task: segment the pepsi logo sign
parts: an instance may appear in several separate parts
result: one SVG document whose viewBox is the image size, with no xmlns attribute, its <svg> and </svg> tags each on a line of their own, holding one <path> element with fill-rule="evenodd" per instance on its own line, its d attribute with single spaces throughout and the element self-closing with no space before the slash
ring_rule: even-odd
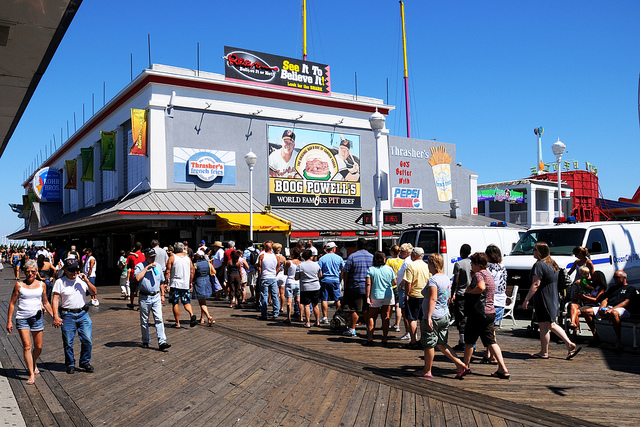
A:
<svg viewBox="0 0 640 427">
<path fill-rule="evenodd" d="M 392 206 L 394 208 L 401 208 L 422 209 L 422 189 L 418 188 L 408 188 L 394 187 L 392 190 L 393 195 Z"/>
</svg>

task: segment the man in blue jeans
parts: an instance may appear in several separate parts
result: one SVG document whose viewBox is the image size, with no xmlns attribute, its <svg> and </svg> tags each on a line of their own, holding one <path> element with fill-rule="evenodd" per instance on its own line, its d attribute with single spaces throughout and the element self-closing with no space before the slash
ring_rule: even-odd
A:
<svg viewBox="0 0 640 427">
<path fill-rule="evenodd" d="M 319 259 L 318 264 L 322 272 L 322 276 L 320 280 L 321 287 L 319 295 L 321 304 L 322 317 L 319 324 L 329 324 L 327 316 L 328 310 L 328 301 L 335 301 L 337 311 L 340 307 L 340 299 L 341 295 L 340 282 L 342 271 L 344 267 L 344 261 L 341 256 L 336 254 L 337 246 L 334 242 L 328 242 L 325 246 L 325 254 Z"/>
<path fill-rule="evenodd" d="M 140 322 L 142 338 L 142 348 L 149 348 L 150 335 L 149 334 L 149 317 L 150 311 L 153 315 L 159 346 L 159 350 L 164 351 L 172 346 L 166 342 L 162 312 L 162 305 L 164 302 L 164 291 L 161 285 L 163 278 L 163 274 L 161 266 L 155 263 L 156 253 L 154 248 L 148 248 L 144 250 L 145 260 L 135 265 L 135 277 L 138 282 L 138 286 L 140 313 Z"/>
<path fill-rule="evenodd" d="M 269 292 L 271 294 L 271 298 L 273 306 L 273 318 L 277 319 L 279 315 L 279 304 L 277 282 L 277 276 L 280 270 L 280 264 L 272 249 L 273 242 L 270 240 L 264 241 L 264 252 L 259 255 L 258 262 L 258 274 L 260 282 L 261 301 L 260 304 L 262 320 L 267 320 Z"/>
<path fill-rule="evenodd" d="M 98 293 L 95 287 L 84 274 L 79 274 L 80 269 L 76 259 L 71 258 L 64 261 L 64 275 L 54 283 L 53 291 L 53 304 L 54 317 L 53 326 L 61 326 L 63 343 L 65 355 L 66 374 L 73 374 L 75 370 L 75 362 L 73 348 L 76 332 L 81 342 L 81 350 L 79 367 L 88 372 L 93 372 L 94 368 L 90 363 L 92 348 L 92 324 L 85 298 L 88 290 L 94 296 Z"/>
</svg>

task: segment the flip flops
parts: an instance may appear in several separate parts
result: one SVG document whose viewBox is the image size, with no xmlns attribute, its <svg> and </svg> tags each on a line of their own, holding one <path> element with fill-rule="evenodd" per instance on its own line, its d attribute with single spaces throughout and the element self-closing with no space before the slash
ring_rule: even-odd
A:
<svg viewBox="0 0 640 427">
<path fill-rule="evenodd" d="M 190 327 L 192 328 L 196 326 L 197 324 L 197 317 L 195 314 L 191 316 L 190 321 Z"/>
<path fill-rule="evenodd" d="M 529 357 L 532 359 L 542 359 L 544 360 L 549 359 L 549 356 L 541 356 L 541 355 L 537 353 L 532 353 L 534 354 L 529 354 Z"/>
<path fill-rule="evenodd" d="M 416 377 L 425 378 L 433 378 L 433 375 L 431 374 L 427 374 L 423 373 L 420 371 L 415 371 L 412 375 Z"/>
<path fill-rule="evenodd" d="M 495 377 L 501 379 L 510 379 L 510 374 L 508 373 L 502 373 L 498 371 L 495 372 L 491 374 L 491 377 Z"/>
<path fill-rule="evenodd" d="M 582 347 L 577 347 L 577 346 L 567 354 L 566 359 L 566 360 L 570 360 L 574 357 L 581 351 Z"/>
</svg>

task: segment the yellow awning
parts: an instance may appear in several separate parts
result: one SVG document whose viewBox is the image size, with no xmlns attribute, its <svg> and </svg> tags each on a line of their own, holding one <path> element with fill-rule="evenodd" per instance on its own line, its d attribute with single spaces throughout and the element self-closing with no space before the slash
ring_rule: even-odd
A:
<svg viewBox="0 0 640 427">
<path fill-rule="evenodd" d="M 270 231 L 290 233 L 291 231 L 291 223 L 273 214 L 260 212 L 260 213 L 253 213 L 253 231 Z M 218 230 L 249 230 L 250 222 L 250 217 L 249 213 L 217 213 L 218 220 L 217 227 Z"/>
</svg>

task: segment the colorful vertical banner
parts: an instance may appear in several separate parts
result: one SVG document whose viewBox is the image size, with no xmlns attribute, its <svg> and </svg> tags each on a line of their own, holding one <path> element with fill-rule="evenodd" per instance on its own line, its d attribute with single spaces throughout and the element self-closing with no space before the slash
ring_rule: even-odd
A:
<svg viewBox="0 0 640 427">
<path fill-rule="evenodd" d="M 94 158 L 94 152 L 93 147 L 89 148 L 81 148 L 82 171 L 81 180 L 82 181 L 94 182 L 94 168 L 93 164 Z"/>
<path fill-rule="evenodd" d="M 115 171 L 116 145 L 116 131 L 110 132 L 101 131 L 101 164 L 100 169 L 107 171 Z"/>
<path fill-rule="evenodd" d="M 147 136 L 147 111 L 139 109 L 131 109 L 132 134 L 133 142 L 132 146 L 129 152 L 130 155 L 146 156 Z"/>
<path fill-rule="evenodd" d="M 69 189 L 77 190 L 77 159 L 71 160 L 65 160 L 65 166 L 66 170 L 67 180 L 66 184 L 64 188 Z"/>
</svg>

